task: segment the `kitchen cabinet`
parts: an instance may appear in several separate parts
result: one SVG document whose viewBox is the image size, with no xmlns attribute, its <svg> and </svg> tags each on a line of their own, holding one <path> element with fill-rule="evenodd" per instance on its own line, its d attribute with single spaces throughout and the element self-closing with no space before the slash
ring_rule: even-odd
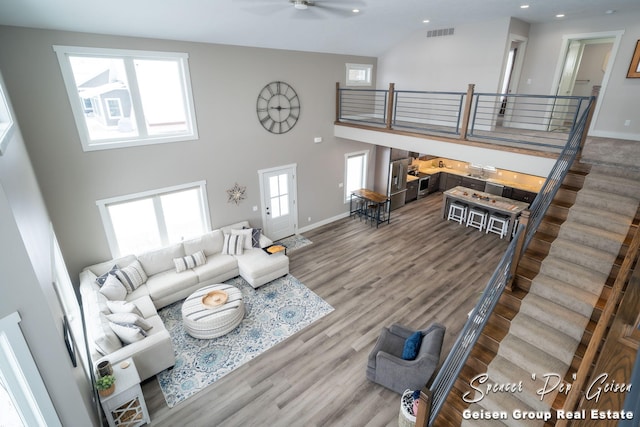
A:
<svg viewBox="0 0 640 427">
<path fill-rule="evenodd" d="M 509 187 L 505 187 L 505 191 L 503 191 L 503 194 L 509 194 L 505 196 L 511 199 L 528 203 L 532 203 L 537 195 L 537 193 L 524 190 L 516 188 Z"/>
<path fill-rule="evenodd" d="M 463 177 L 458 175 L 446 173 L 442 172 L 440 178 L 440 183 L 439 187 L 440 191 L 445 191 L 454 187 L 462 185 L 462 181 Z"/>
<path fill-rule="evenodd" d="M 484 191 L 485 185 L 485 181 L 478 179 L 477 179 L 470 177 L 462 177 L 462 184 L 460 184 L 464 187 L 470 188 L 474 190 L 480 191 Z"/>
<path fill-rule="evenodd" d="M 407 182 L 407 188 L 405 200 L 405 203 L 413 201 L 417 199 L 418 192 L 419 180 L 416 179 L 409 182 Z"/>
<path fill-rule="evenodd" d="M 430 175 L 430 179 L 428 189 L 428 194 L 430 194 L 438 191 L 439 190 L 440 180 L 441 173 L 437 173 Z"/>
</svg>

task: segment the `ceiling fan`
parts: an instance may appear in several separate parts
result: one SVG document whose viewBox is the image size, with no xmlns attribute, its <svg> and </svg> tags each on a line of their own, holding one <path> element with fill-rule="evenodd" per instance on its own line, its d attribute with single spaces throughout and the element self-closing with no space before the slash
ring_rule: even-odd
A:
<svg viewBox="0 0 640 427">
<path fill-rule="evenodd" d="M 299 14 L 295 13 L 295 17 L 304 18 L 318 18 L 317 11 L 321 11 L 344 16 L 355 16 L 358 5 L 364 5 L 364 0 L 287 0 L 288 4 L 293 6 L 296 11 L 308 11 Z M 276 11 L 285 8 L 283 0 L 272 0 L 270 3 L 271 11 L 266 8 L 270 6 L 264 5 L 262 11 L 267 13 Z M 312 9 L 314 13 L 309 13 Z"/>
</svg>

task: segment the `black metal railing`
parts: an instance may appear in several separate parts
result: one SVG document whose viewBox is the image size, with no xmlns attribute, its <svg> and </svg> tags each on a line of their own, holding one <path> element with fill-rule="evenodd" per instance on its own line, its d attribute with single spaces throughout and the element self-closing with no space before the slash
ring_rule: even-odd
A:
<svg viewBox="0 0 640 427">
<path fill-rule="evenodd" d="M 589 114 L 589 108 L 585 108 L 572 130 L 569 141 L 563 149 L 551 172 L 530 208 L 529 220 L 527 225 L 520 223 L 514 237 L 485 288 L 483 293 L 468 319 L 439 371 L 430 388 L 432 395 L 431 408 L 428 425 L 432 425 L 441 410 L 447 396 L 451 390 L 464 365 L 512 275 L 512 264 L 519 262 L 515 259 L 516 253 L 523 253 L 528 245 L 575 159 L 580 149 L 583 134 L 586 130 Z M 522 248 L 518 251 L 517 245 L 522 241 L 522 233 L 526 233 Z M 595 98 L 591 97 L 588 104 L 595 102 Z"/>
<path fill-rule="evenodd" d="M 580 114 L 586 110 L 589 104 L 589 97 L 486 93 L 473 93 L 472 84 L 470 91 L 460 92 L 395 90 L 393 83 L 388 90 L 337 88 L 337 122 L 342 123 L 352 123 L 431 135 L 453 137 L 499 145 L 507 145 L 560 153 L 575 129 Z"/>
</svg>

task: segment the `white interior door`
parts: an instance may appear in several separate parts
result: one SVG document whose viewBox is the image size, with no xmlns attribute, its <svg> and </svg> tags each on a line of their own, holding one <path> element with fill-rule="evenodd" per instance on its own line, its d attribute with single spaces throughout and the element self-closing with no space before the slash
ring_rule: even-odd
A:
<svg viewBox="0 0 640 427">
<path fill-rule="evenodd" d="M 295 234 L 297 225 L 296 192 L 296 164 L 259 171 L 261 192 L 262 214 L 263 230 L 265 235 L 273 240 L 277 240 Z"/>
</svg>

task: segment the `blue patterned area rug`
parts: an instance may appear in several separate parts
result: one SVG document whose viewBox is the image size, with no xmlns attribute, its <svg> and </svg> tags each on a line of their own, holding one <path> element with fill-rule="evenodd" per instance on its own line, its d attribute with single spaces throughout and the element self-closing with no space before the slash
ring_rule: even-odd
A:
<svg viewBox="0 0 640 427">
<path fill-rule="evenodd" d="M 197 393 L 240 366 L 256 357 L 265 351 L 333 311 L 331 306 L 292 276 L 288 275 L 255 289 L 239 277 L 224 282 L 237 287 L 242 291 L 246 314 L 241 324 L 227 335 L 213 339 L 195 339 L 185 332 L 181 318 L 181 300 L 159 310 L 159 314 L 170 333 L 176 355 L 175 366 L 156 375 L 161 389 L 170 408 Z"/>
<path fill-rule="evenodd" d="M 306 246 L 312 244 L 312 241 L 308 239 L 301 235 L 295 234 L 297 235 L 290 236 L 277 241 L 277 243 L 282 244 L 287 247 L 287 253 Z"/>
</svg>

